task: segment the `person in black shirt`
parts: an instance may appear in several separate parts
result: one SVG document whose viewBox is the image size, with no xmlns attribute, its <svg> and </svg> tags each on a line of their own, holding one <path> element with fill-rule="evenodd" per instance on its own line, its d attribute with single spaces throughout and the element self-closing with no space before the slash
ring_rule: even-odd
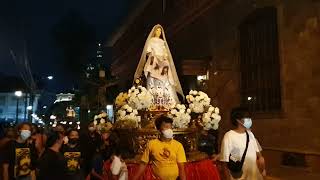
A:
<svg viewBox="0 0 320 180">
<path fill-rule="evenodd" d="M 91 180 L 96 180 L 103 179 L 104 177 L 103 166 L 105 162 L 110 160 L 111 157 L 115 150 L 115 148 L 117 144 L 117 136 L 109 129 L 103 129 L 99 132 L 101 133 L 101 138 L 102 142 L 97 152 L 93 158 L 92 163 Z"/>
<path fill-rule="evenodd" d="M 79 134 L 77 130 L 73 129 L 72 129 L 67 132 L 68 138 L 68 142 L 65 146 L 64 144 L 61 151 L 67 163 L 66 165 L 66 169 L 68 176 L 68 180 L 83 180 L 84 178 L 83 172 L 81 171 L 82 169 L 82 162 L 80 146 L 79 139 Z"/>
<path fill-rule="evenodd" d="M 101 143 L 101 139 L 100 134 L 97 133 L 96 128 L 93 122 L 91 122 L 88 126 L 88 132 L 86 133 L 81 135 L 80 140 L 80 145 L 82 149 L 83 156 L 82 156 L 84 160 L 84 172 L 86 177 L 91 171 L 92 169 L 91 163 L 92 165 L 92 160 L 94 155 L 97 151 L 99 148 Z"/>
<path fill-rule="evenodd" d="M 45 151 L 40 160 L 39 165 L 39 180 L 63 180 L 67 179 L 67 174 L 65 169 L 66 165 L 66 162 L 62 154 L 59 152 L 63 144 L 63 137 L 58 134 L 60 133 L 56 132 L 52 132 L 48 137 L 46 144 L 47 149 Z"/>
<path fill-rule="evenodd" d="M 5 149 L 3 164 L 3 180 L 31 180 L 35 179 L 35 173 L 34 168 L 35 170 L 36 152 L 35 147 L 34 147 L 26 141 L 30 138 L 31 134 L 31 125 L 27 123 L 22 123 L 17 126 L 19 136 L 14 140 L 10 141 Z"/>
</svg>

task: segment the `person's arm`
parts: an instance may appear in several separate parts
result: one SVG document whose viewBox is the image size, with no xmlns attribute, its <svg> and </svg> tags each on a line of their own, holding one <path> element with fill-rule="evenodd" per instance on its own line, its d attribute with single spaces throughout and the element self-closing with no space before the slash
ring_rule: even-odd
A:
<svg viewBox="0 0 320 180">
<path fill-rule="evenodd" d="M 257 152 L 257 165 L 260 171 L 263 176 L 266 176 L 265 162 L 264 158 L 261 153 L 262 152 Z"/>
<path fill-rule="evenodd" d="M 9 174 L 8 170 L 9 168 L 9 164 L 5 163 L 2 165 L 3 171 L 3 180 L 9 180 Z"/>
<path fill-rule="evenodd" d="M 178 164 L 179 172 L 179 176 L 180 180 L 186 180 L 186 176 L 184 163 L 176 163 Z"/>
<path fill-rule="evenodd" d="M 260 144 L 257 139 L 255 139 L 256 143 L 256 147 L 254 148 L 256 148 L 257 160 L 257 165 L 261 174 L 264 176 L 266 176 L 265 162 L 264 157 L 263 158 L 261 151 L 262 153 L 262 148 Z"/>
<path fill-rule="evenodd" d="M 133 180 L 137 180 L 140 179 L 140 178 L 144 172 L 147 166 L 149 161 L 150 147 L 151 146 L 149 141 L 144 152 L 142 156 L 140 165 L 138 171 L 134 177 Z"/>
<path fill-rule="evenodd" d="M 144 172 L 147 166 L 147 163 L 143 162 L 142 162 L 139 167 L 138 171 L 134 177 L 133 180 L 139 180 L 142 175 Z"/>
</svg>

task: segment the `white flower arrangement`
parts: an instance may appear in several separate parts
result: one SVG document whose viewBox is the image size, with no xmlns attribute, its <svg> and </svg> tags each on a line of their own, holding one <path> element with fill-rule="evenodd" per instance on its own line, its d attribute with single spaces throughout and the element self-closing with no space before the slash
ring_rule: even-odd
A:
<svg viewBox="0 0 320 180">
<path fill-rule="evenodd" d="M 116 98 L 115 101 L 115 106 L 118 108 L 122 107 L 123 105 L 127 104 L 128 98 L 128 93 L 121 92 Z"/>
<path fill-rule="evenodd" d="M 128 92 L 128 104 L 133 108 L 137 110 L 147 109 L 152 105 L 153 97 L 151 93 L 145 87 L 139 86 L 137 87 L 132 87 Z"/>
<path fill-rule="evenodd" d="M 98 115 L 95 115 L 94 118 L 94 123 L 93 121 L 94 125 L 98 125 L 100 123 L 102 123 L 102 124 L 106 122 L 106 119 L 108 119 L 108 116 L 106 112 L 103 112 Z M 98 122 L 99 119 L 99 123 Z"/>
<path fill-rule="evenodd" d="M 211 106 L 207 109 L 209 110 L 203 114 L 202 119 L 202 125 L 204 129 L 204 130 L 208 130 L 212 129 L 217 130 L 219 126 L 219 123 L 221 119 L 221 116 L 219 114 L 219 108 Z"/>
<path fill-rule="evenodd" d="M 100 133 L 104 131 L 110 131 L 113 126 L 109 120 L 108 122 L 108 116 L 106 112 L 102 112 L 99 114 L 94 116 L 94 120 L 93 122 L 96 127 L 98 132 Z"/>
<path fill-rule="evenodd" d="M 117 112 L 117 119 L 118 123 L 125 125 L 126 124 L 130 124 L 130 127 L 135 128 L 137 128 L 140 121 L 141 121 L 141 117 L 139 116 L 138 115 L 138 111 L 135 109 L 134 109 L 128 105 L 123 105 Z"/>
<path fill-rule="evenodd" d="M 192 90 L 188 93 L 190 94 L 186 96 L 186 99 L 189 104 L 189 108 L 190 108 L 192 112 L 197 113 L 204 113 L 205 109 L 209 106 L 210 106 L 210 102 L 211 100 L 205 92 Z"/>
<path fill-rule="evenodd" d="M 173 119 L 173 127 L 176 128 L 188 128 L 188 124 L 190 123 L 191 117 L 190 115 L 191 111 L 190 109 L 187 109 L 185 105 L 177 104 L 174 108 L 170 110 L 168 116 Z"/>
</svg>

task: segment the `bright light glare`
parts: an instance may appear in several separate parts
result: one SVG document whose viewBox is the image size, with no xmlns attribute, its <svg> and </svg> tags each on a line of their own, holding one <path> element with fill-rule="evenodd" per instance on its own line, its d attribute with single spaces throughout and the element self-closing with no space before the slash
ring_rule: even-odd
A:
<svg viewBox="0 0 320 180">
<path fill-rule="evenodd" d="M 20 97 L 22 96 L 22 91 L 15 91 L 15 96 Z"/>
</svg>

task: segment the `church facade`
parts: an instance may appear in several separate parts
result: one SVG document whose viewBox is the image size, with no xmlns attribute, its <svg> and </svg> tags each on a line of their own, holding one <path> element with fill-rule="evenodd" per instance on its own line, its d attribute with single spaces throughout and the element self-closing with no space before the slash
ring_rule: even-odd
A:
<svg viewBox="0 0 320 180">
<path fill-rule="evenodd" d="M 292 0 L 268 0 L 264 1 L 246 0 L 221 1 L 217 0 L 177 0 L 173 1 L 157 0 L 145 0 L 129 16 L 127 21 L 114 34 L 107 45 L 112 47 L 114 62 L 111 69 L 113 74 L 121 79 L 120 85 L 126 90 L 132 83 L 132 78 L 141 54 L 148 31 L 156 24 L 162 24 L 166 32 L 167 40 L 183 87 L 186 93 L 192 88 L 188 83 L 190 79 L 198 77 L 197 81 L 201 81 L 204 89 L 213 100 L 213 104 L 218 106 L 221 110 L 222 119 L 219 130 L 221 136 L 232 127 L 229 118 L 231 108 L 241 105 L 249 106 L 253 113 L 253 130 L 264 150 L 267 162 L 271 166 L 289 165 L 307 167 L 313 171 L 320 171 L 316 164 L 320 159 L 320 127 L 318 109 L 320 105 L 320 53 L 320 2 L 309 0 L 304 1 Z"/>
</svg>

